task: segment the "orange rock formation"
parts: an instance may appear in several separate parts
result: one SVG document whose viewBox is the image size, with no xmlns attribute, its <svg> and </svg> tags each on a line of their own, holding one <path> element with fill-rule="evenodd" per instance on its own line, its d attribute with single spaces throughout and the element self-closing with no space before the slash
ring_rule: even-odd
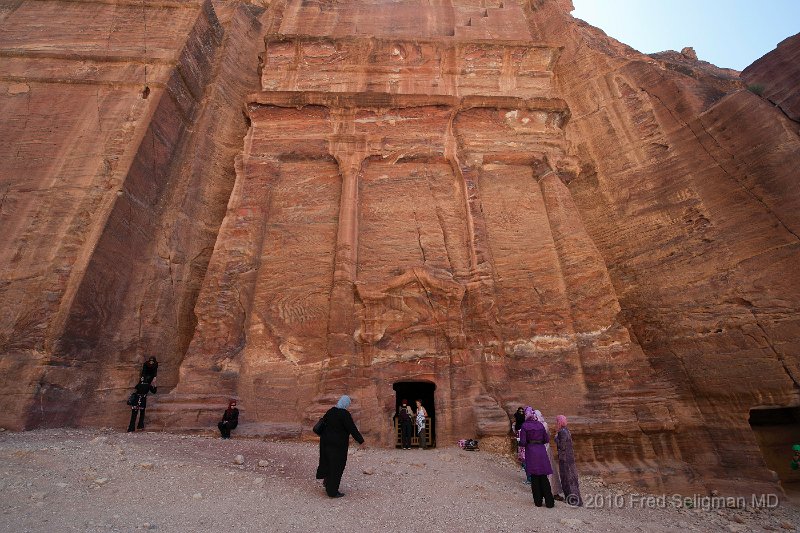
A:
<svg viewBox="0 0 800 533">
<path fill-rule="evenodd" d="M 229 395 L 240 398 L 242 433 L 278 437 L 307 437 L 314 420 L 343 392 L 355 398 L 352 410 L 368 440 L 390 446 L 397 382 L 433 384 L 436 439 L 443 444 L 465 437 L 506 437 L 511 413 L 522 404 L 570 417 L 582 470 L 662 489 L 742 491 L 775 488 L 747 419 L 751 408 L 798 405 L 800 260 L 800 139 L 796 104 L 797 66 L 797 35 L 744 72 L 745 82 L 764 84 L 764 99 L 747 90 L 738 73 L 704 64 L 689 52 L 642 55 L 571 16 L 566 0 L 351 1 L 318 0 L 145 2 L 19 1 L 0 9 L 0 77 L 2 156 L 0 364 L 4 376 L 0 423 L 12 429 L 59 425 L 117 425 L 127 420 L 123 399 L 146 355 L 161 361 L 152 419 L 159 428 L 188 431 L 211 427 Z"/>
</svg>

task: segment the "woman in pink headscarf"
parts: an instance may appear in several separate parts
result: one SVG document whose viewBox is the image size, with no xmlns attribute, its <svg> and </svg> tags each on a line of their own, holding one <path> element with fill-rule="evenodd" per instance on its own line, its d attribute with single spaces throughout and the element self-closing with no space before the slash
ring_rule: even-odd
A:
<svg viewBox="0 0 800 533">
<path fill-rule="evenodd" d="M 566 502 L 571 505 L 582 506 L 582 501 L 579 488 L 579 480 L 575 460 L 573 446 L 570 432 L 567 426 L 567 419 L 563 414 L 556 417 L 557 425 L 557 432 L 555 438 L 558 454 L 558 458 L 561 482 L 563 489 Z"/>
<path fill-rule="evenodd" d="M 554 459 L 553 453 L 549 443 L 544 445 L 553 471 L 553 473 L 547 477 L 550 484 L 552 493 L 555 499 L 559 500 L 563 499 L 561 495 L 562 491 L 562 487 L 558 470 L 557 465 Z M 534 415 L 537 421 L 542 423 L 549 436 L 549 428 L 542 414 L 539 410 L 534 410 Z"/>
</svg>

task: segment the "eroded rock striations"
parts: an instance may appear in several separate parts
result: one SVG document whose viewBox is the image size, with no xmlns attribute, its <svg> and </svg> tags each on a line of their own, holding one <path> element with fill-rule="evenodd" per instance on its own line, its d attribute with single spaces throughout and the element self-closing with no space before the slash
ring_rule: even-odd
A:
<svg viewBox="0 0 800 533">
<path fill-rule="evenodd" d="M 768 86 L 763 98 L 747 90 L 736 72 L 699 62 L 691 52 L 642 55 L 572 17 L 568 0 L 457 0 L 440 5 L 416 0 L 351 2 L 283 0 L 256 5 L 240 2 L 51 3 L 23 1 L 0 13 L 4 122 L 2 225 L 5 229 L 0 337 L 5 378 L 1 422 L 8 426 L 123 424 L 122 398 L 144 356 L 154 354 L 163 362 L 151 420 L 161 429 L 196 430 L 212 427 L 227 396 L 240 398 L 243 434 L 306 438 L 315 419 L 343 392 L 355 398 L 352 410 L 370 441 L 391 446 L 396 382 L 433 383 L 436 438 L 444 445 L 462 437 L 506 438 L 510 413 L 526 403 L 570 418 L 582 470 L 661 489 L 743 491 L 775 488 L 747 420 L 750 408 L 798 405 L 800 205 L 800 136 L 793 112 L 790 74 Z M 777 66 L 797 48 L 789 40 L 761 61 Z M 83 33 L 67 29 L 90 11 L 100 13 Z M 745 72 L 746 83 L 771 76 L 758 62 Z"/>
<path fill-rule="evenodd" d="M 161 386 L 177 382 L 179 364 L 194 331 L 194 305 L 235 178 L 232 162 L 247 126 L 241 111 L 243 97 L 258 86 L 257 58 L 265 9 L 239 3 L 183 2 L 20 2 L 4 15 L 0 47 L 3 95 L 2 146 L 3 201 L 0 216 L 4 230 L 2 296 L 4 303 L 0 318 L 3 375 L 9 376 L 2 399 L 3 425 L 14 427 L 67 424 L 98 424 L 115 420 L 106 403 L 130 386 L 146 353 L 162 359 Z"/>
<path fill-rule="evenodd" d="M 776 49 L 748 67 L 742 73 L 742 77 L 754 92 L 759 93 L 778 107 L 791 119 L 795 121 L 800 121 L 800 93 L 797 80 L 800 75 L 800 34 L 796 34 L 779 43 Z"/>
</svg>

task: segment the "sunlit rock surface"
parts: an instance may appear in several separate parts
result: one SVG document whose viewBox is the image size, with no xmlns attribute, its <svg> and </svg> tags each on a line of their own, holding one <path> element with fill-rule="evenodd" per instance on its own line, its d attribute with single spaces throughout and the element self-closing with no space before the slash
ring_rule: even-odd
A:
<svg viewBox="0 0 800 533">
<path fill-rule="evenodd" d="M 152 427 L 178 431 L 212 428 L 229 396 L 240 399 L 242 434 L 285 438 L 308 437 L 314 420 L 345 392 L 360 427 L 371 442 L 392 446 L 395 382 L 433 382 L 436 439 L 445 446 L 460 438 L 505 436 L 510 413 L 527 404 L 569 418 L 582 471 L 662 489 L 742 491 L 775 488 L 747 421 L 750 408 L 798 405 L 800 194 L 797 181 L 800 153 L 795 97 L 800 74 L 780 66 L 793 63 L 797 39 L 789 39 L 742 74 L 701 62 L 688 50 L 644 56 L 569 15 L 569 1 L 455 0 L 442 5 L 420 1 L 144 2 L 20 2 L 0 9 L 0 80 L 2 156 L 0 362 L 4 383 L 0 424 L 12 428 L 60 425 L 123 425 L 127 418 L 124 400 L 146 355 L 159 357 L 159 391 L 148 410 Z M 761 97 L 744 87 L 757 81 L 765 86 Z"/>
</svg>

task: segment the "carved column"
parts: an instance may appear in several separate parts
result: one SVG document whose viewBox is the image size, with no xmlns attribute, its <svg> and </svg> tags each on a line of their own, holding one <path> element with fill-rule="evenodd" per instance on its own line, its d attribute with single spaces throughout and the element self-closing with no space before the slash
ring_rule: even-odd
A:
<svg viewBox="0 0 800 533">
<path fill-rule="evenodd" d="M 328 334 L 328 381 L 335 381 L 341 376 L 329 374 L 332 369 L 342 369 L 356 365 L 356 348 L 353 336 L 355 329 L 355 282 L 357 277 L 359 176 L 366 153 L 366 137 L 350 134 L 338 134 L 331 140 L 330 150 L 338 162 L 342 178 L 342 182 L 333 284 L 331 292 Z"/>
</svg>

